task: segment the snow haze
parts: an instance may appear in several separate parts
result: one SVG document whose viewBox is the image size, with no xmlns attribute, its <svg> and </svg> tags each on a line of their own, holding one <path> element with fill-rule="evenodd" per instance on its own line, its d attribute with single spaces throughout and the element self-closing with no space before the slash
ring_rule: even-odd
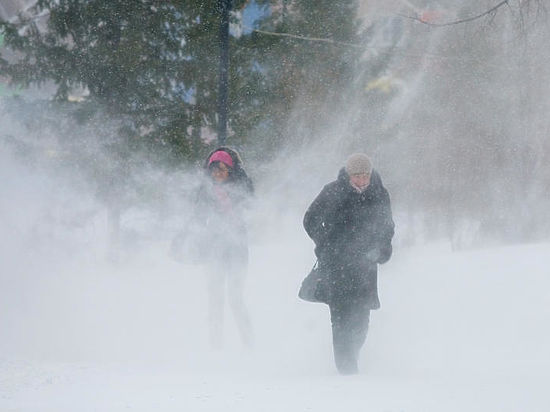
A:
<svg viewBox="0 0 550 412">
<path fill-rule="evenodd" d="M 113 148 L 112 124 L 98 123 L 78 128 L 64 117 L 32 130 L 33 110 L 0 105 L 0 411 L 184 410 L 193 411 L 330 411 L 334 410 L 396 412 L 425 411 L 548 411 L 550 407 L 546 386 L 550 379 L 550 269 L 549 143 L 550 75 L 547 21 L 533 8 L 525 11 L 523 25 L 514 6 L 476 23 L 438 28 L 400 17 L 416 11 L 409 2 L 365 2 L 366 25 L 373 24 L 372 35 L 365 38 L 363 59 L 374 61 L 394 50 L 384 69 L 375 75 L 360 72 L 349 86 L 350 100 L 339 108 L 326 101 L 312 141 L 311 117 L 306 106 L 297 104 L 290 123 L 291 143 L 276 154 L 242 150 L 245 166 L 257 189 L 248 215 L 250 258 L 245 294 L 254 330 L 253 348 L 242 345 L 230 310 L 226 307 L 223 348 L 215 350 L 209 346 L 206 272 L 203 266 L 173 260 L 169 253 L 171 240 L 185 224 L 199 179 L 196 168 L 159 168 L 147 157 L 124 159 Z M 303 213 L 325 184 L 335 179 L 348 154 L 358 151 L 369 153 L 391 196 L 396 228 L 393 258 L 379 269 L 380 310 L 373 312 L 357 376 L 338 376 L 333 363 L 329 312 L 325 305 L 305 303 L 296 296 L 301 282 L 315 262 L 312 243 L 302 228 Z M 452 1 L 420 6 L 436 24 L 475 14 L 477 7 L 455 10 Z"/>
</svg>

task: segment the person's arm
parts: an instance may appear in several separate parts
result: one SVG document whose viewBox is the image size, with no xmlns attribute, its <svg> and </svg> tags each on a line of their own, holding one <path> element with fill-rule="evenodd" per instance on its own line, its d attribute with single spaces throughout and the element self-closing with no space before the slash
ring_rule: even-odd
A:
<svg viewBox="0 0 550 412">
<path fill-rule="evenodd" d="M 323 247 L 328 241 L 331 231 L 333 225 L 330 221 L 331 199 L 329 186 L 327 184 L 310 205 L 304 216 L 303 225 L 308 235 L 314 242 L 317 249 Z"/>
<path fill-rule="evenodd" d="M 183 250 L 187 242 L 188 244 L 191 238 L 193 243 L 197 241 L 196 237 L 200 230 L 204 230 L 207 223 L 207 214 L 204 202 L 205 194 L 205 188 L 203 184 L 197 188 L 193 194 L 193 201 L 188 204 L 187 208 L 187 213 L 184 219 L 183 227 L 180 227 L 171 242 L 170 249 L 170 254 L 173 259 L 180 262 L 184 262 L 186 259 L 185 253 L 189 251 Z"/>
<path fill-rule="evenodd" d="M 379 247 L 380 255 L 376 262 L 381 264 L 386 263 L 390 258 L 393 252 L 391 241 L 393 237 L 395 225 L 393 221 L 389 194 L 385 188 L 383 188 L 380 205 L 379 224 L 378 230 L 379 238 Z"/>
</svg>

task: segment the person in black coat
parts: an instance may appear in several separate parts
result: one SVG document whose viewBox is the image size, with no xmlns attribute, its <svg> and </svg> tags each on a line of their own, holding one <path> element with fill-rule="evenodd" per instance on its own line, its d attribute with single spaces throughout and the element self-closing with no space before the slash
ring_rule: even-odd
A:
<svg viewBox="0 0 550 412">
<path fill-rule="evenodd" d="M 324 289 L 323 294 L 330 309 L 332 328 L 335 363 L 339 372 L 343 374 L 358 373 L 357 363 L 360 350 L 365 341 L 369 323 L 370 311 L 380 307 L 377 286 L 377 265 L 388 261 L 392 253 L 391 241 L 394 233 L 394 229 L 389 194 L 383 185 L 379 174 L 374 170 L 368 157 L 364 154 L 358 153 L 349 157 L 344 168 L 340 170 L 337 180 L 326 185 L 307 210 L 303 222 L 307 234 L 314 241 L 319 270 L 324 274 L 325 280 L 321 285 Z"/>
</svg>

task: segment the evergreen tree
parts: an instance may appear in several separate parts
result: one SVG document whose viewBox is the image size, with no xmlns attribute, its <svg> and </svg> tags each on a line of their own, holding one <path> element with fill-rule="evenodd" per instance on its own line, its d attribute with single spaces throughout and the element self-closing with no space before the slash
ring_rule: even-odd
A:
<svg viewBox="0 0 550 412">
<path fill-rule="evenodd" d="M 84 121 L 101 111 L 120 122 L 124 145 L 132 150 L 145 147 L 149 153 L 168 152 L 173 159 L 200 157 L 205 151 L 205 141 L 217 131 L 217 110 L 220 12 L 218 0 L 171 0 L 39 0 L 26 17 L 22 16 L 14 23 L 0 22 L 0 30 L 4 33 L 6 45 L 21 57 L 14 62 L 0 61 L 0 71 L 13 82 L 24 86 L 54 83 L 56 101 L 65 101 L 77 89 L 88 93 L 75 110 Z M 253 144 L 276 148 L 288 140 L 288 126 L 297 112 L 312 137 L 323 125 L 323 114 L 343 100 L 362 50 L 343 43 L 354 43 L 359 39 L 358 0 L 328 1 L 257 0 L 269 10 L 259 18 L 258 28 L 309 38 L 322 38 L 332 40 L 327 42 L 276 36 L 253 32 L 230 38 L 229 143 L 234 145 Z M 248 3 L 243 0 L 233 0 L 233 10 L 239 10 Z M 205 129 L 210 136 L 200 135 Z"/>
<path fill-rule="evenodd" d="M 91 118 L 98 110 L 108 113 L 110 117 L 121 121 L 123 135 L 153 151 L 168 149 L 176 159 L 192 155 L 191 136 L 205 126 L 215 129 L 217 88 L 219 15 L 216 1 L 100 0 L 39 0 L 26 16 L 21 16 L 13 25 L 2 21 L 0 29 L 4 34 L 6 45 L 19 53 L 20 58 L 14 62 L 0 61 L 0 71 L 14 83 L 25 86 L 40 85 L 51 82 L 55 85 L 55 100 L 64 101 L 76 90 L 83 90 L 88 94 L 78 109 L 82 119 Z"/>
</svg>

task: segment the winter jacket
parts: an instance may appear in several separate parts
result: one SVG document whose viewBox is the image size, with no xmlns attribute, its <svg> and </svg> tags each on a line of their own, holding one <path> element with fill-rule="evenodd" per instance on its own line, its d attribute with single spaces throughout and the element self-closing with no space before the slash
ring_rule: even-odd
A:
<svg viewBox="0 0 550 412">
<path fill-rule="evenodd" d="M 205 173 L 204 180 L 198 191 L 195 206 L 195 221 L 202 227 L 202 242 L 206 245 L 205 258 L 222 260 L 231 258 L 248 259 L 247 231 L 244 214 L 254 190 L 253 185 L 243 168 L 241 160 L 237 153 L 230 149 L 223 147 L 215 150 L 224 150 L 232 156 L 234 164 L 227 181 L 221 184 L 214 182 L 208 175 L 207 163 L 205 163 Z"/>
<path fill-rule="evenodd" d="M 357 298 L 366 300 L 370 309 L 378 309 L 380 305 L 377 288 L 377 264 L 388 261 L 392 253 L 391 241 L 394 231 L 389 195 L 376 171 L 372 172 L 370 183 L 366 190 L 360 193 L 351 186 L 348 175 L 343 168 L 339 173 L 337 180 L 326 185 L 307 210 L 303 223 L 306 231 L 315 244 L 315 252 L 318 258 L 320 269 L 325 271 L 329 277 L 328 288 L 328 296 L 331 301 Z"/>
</svg>

